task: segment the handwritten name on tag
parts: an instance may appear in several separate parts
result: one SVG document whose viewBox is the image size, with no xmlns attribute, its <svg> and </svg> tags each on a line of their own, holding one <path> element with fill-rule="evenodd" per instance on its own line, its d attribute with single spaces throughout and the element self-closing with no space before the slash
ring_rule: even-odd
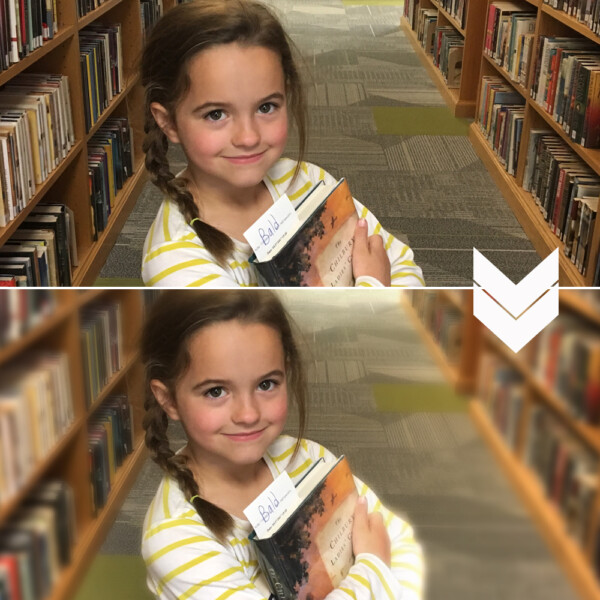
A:
<svg viewBox="0 0 600 600">
<path fill-rule="evenodd" d="M 249 505 L 243 511 L 255 531 L 258 538 L 268 537 L 270 533 L 275 527 L 279 525 L 281 520 L 285 518 L 291 508 L 296 506 L 299 499 L 296 489 L 287 472 L 283 472 Z"/>
<path fill-rule="evenodd" d="M 284 194 L 249 228 L 243 234 L 255 253 L 258 261 L 263 262 L 273 257 L 278 249 L 286 243 L 290 236 L 298 227 L 298 217 L 289 198 Z"/>
</svg>

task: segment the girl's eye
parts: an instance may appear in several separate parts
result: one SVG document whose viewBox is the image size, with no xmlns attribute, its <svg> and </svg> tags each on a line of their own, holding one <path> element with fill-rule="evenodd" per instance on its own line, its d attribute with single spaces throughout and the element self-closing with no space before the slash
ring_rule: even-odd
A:
<svg viewBox="0 0 600 600">
<path fill-rule="evenodd" d="M 263 114 L 268 114 L 272 112 L 276 109 L 276 105 L 272 102 L 268 102 L 263 104 L 259 107 L 258 111 Z"/>
<path fill-rule="evenodd" d="M 223 119 L 225 115 L 224 111 L 219 109 L 209 112 L 205 117 L 206 119 L 210 121 L 219 121 Z"/>
<path fill-rule="evenodd" d="M 270 379 L 268 379 L 259 383 L 258 388 L 262 391 L 270 391 L 274 389 L 277 384 L 274 380 Z"/>
<path fill-rule="evenodd" d="M 206 391 L 204 394 L 210 398 L 214 398 L 215 399 L 223 397 L 225 394 L 225 389 L 222 387 L 213 387 Z"/>
</svg>

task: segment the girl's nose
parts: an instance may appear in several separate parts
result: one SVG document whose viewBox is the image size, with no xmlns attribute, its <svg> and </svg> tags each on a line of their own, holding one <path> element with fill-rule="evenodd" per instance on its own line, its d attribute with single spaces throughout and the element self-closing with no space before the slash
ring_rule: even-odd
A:
<svg viewBox="0 0 600 600">
<path fill-rule="evenodd" d="M 236 423 L 246 425 L 251 425 L 259 421 L 260 415 L 258 404 L 252 393 L 241 397 L 236 400 L 232 416 L 232 420 Z"/>
<path fill-rule="evenodd" d="M 249 118 L 247 119 L 241 119 L 237 121 L 232 142 L 235 146 L 240 147 L 252 148 L 258 144 L 260 137 L 257 124 L 254 118 Z"/>
</svg>

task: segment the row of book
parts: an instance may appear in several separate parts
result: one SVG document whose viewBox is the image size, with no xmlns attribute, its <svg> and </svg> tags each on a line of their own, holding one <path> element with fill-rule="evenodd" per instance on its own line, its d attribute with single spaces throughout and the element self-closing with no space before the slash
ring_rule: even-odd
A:
<svg viewBox="0 0 600 600">
<path fill-rule="evenodd" d="M 78 265 L 77 243 L 76 239 L 74 214 L 70 208 L 61 204 L 37 204 L 7 242 L 0 246 L 0 286 L 12 287 L 57 286 L 71 286 L 72 268 Z"/>
<path fill-rule="evenodd" d="M 529 66 L 532 51 L 534 44 L 534 36 L 536 20 L 536 13 L 531 11 L 532 7 L 524 7 L 524 5 L 511 2 L 494 1 L 490 3 L 488 10 L 487 25 L 484 40 L 484 53 L 492 58 L 496 63 L 506 70 L 513 81 L 526 85 Z"/>
<path fill-rule="evenodd" d="M 411 303 L 422 322 L 438 343 L 451 364 L 456 363 L 459 359 L 462 343 L 463 315 L 457 308 L 443 299 L 434 291 L 425 291 L 411 294 Z"/>
<path fill-rule="evenodd" d="M 458 88 L 460 85 L 464 47 L 464 38 L 453 27 L 447 26 L 436 27 L 434 35 L 433 52 L 433 64 L 438 67 L 443 77 L 448 88 Z"/>
<path fill-rule="evenodd" d="M 57 13 L 56 0 L 0 0 L 0 70 L 6 70 L 11 65 L 19 61 L 41 46 L 46 41 L 53 38 L 57 31 Z"/>
<path fill-rule="evenodd" d="M 97 239 L 99 234 L 106 228 L 109 217 L 114 208 L 117 194 L 133 171 L 134 158 L 133 153 L 132 133 L 127 117 L 114 117 L 108 119 L 91 139 L 88 145 L 88 173 L 93 222 L 93 239 Z"/>
<path fill-rule="evenodd" d="M 114 482 L 117 470 L 133 449 L 134 437 L 133 420 L 130 403 L 125 395 L 109 396 L 94 413 L 88 425 L 89 444 L 88 448 L 93 507 L 95 513 L 105 506 Z"/>
<path fill-rule="evenodd" d="M 123 90 L 124 86 L 123 63 L 121 41 L 121 23 L 106 25 L 95 23 L 83 29 L 79 34 L 80 42 L 80 63 L 83 87 L 84 112 L 86 131 L 91 129 L 115 96 Z"/>
<path fill-rule="evenodd" d="M 544 4 L 547 4 L 556 9 L 562 11 L 571 16 L 576 18 L 580 22 L 588 26 L 595 34 L 600 34 L 600 2 L 597 0 L 544 0 Z"/>
<path fill-rule="evenodd" d="M 36 186 L 41 184 L 66 156 L 75 140 L 70 99 L 68 77 L 64 75 L 25 73 L 13 78 L 0 93 L 0 226 L 4 226 L 18 214 L 35 194 Z"/>
<path fill-rule="evenodd" d="M 467 12 L 467 0 L 439 0 L 439 5 L 457 21 L 464 30 L 465 24 Z"/>
<path fill-rule="evenodd" d="M 1 376 L 0 399 L 0 504 L 15 496 L 22 488 L 35 468 L 45 459 L 74 421 L 75 412 L 71 388 L 69 358 L 65 353 L 45 352 L 35 352 L 15 364 L 3 368 Z"/>
<path fill-rule="evenodd" d="M 145 44 L 147 38 L 154 25 L 163 14 L 164 13 L 163 2 L 162 0 L 140 0 L 140 13 L 142 28 L 143 44 Z"/>
<path fill-rule="evenodd" d="M 17 340 L 41 323 L 54 312 L 56 305 L 56 295 L 50 290 L 46 289 L 30 293 L 25 290 L 3 290 L 0 294 L 0 347 Z"/>
<path fill-rule="evenodd" d="M 88 409 L 112 376 L 122 368 L 124 360 L 123 350 L 122 309 L 119 302 L 109 302 L 101 304 L 97 304 L 82 311 L 80 336 L 81 342 L 84 381 L 87 407 Z"/>
<path fill-rule="evenodd" d="M 462 63 L 464 47 L 464 38 L 451 26 L 438 26 L 438 11 L 434 9 L 422 8 L 417 11 L 417 17 L 415 31 L 420 42 L 426 53 L 431 54 L 433 64 L 439 68 L 448 87 L 453 88 L 459 87 L 462 70 Z"/>
<path fill-rule="evenodd" d="M 77 0 L 76 7 L 77 5 L 77 12 L 78 18 L 80 18 L 95 10 L 107 1 L 105 0 Z"/>
<path fill-rule="evenodd" d="M 531 129 L 523 181 L 523 188 L 530 193 L 552 232 L 564 242 L 564 253 L 584 276 L 588 273 L 588 269 L 597 267 L 590 252 L 600 193 L 600 177 L 585 163 L 556 135 L 545 129 Z"/>
<path fill-rule="evenodd" d="M 7 600 L 43 600 L 49 597 L 62 569 L 68 566 L 72 560 L 73 547 L 77 538 L 74 495 L 72 488 L 62 480 L 45 480 L 27 497 L 11 519 L 0 526 L 0 598 Z"/>
<path fill-rule="evenodd" d="M 514 176 L 517 168 L 521 138 L 524 120 L 525 104 L 524 98 L 502 79 L 494 76 L 484 76 L 482 80 L 480 98 L 477 117 L 482 134 L 488 140 L 498 159 L 508 173 Z"/>
<path fill-rule="evenodd" d="M 547 497 L 563 515 L 568 532 L 583 549 L 588 545 L 598 482 L 598 459 L 571 434 L 553 414 L 543 406 L 534 401 L 528 413 L 524 410 L 527 394 L 522 375 L 500 357 L 493 354 L 486 354 L 482 357 L 478 377 L 478 394 L 492 421 L 505 440 L 508 447 L 518 455 L 522 454 L 523 461 L 531 470 L 539 481 Z M 522 419 L 528 414 L 528 420 L 522 428 Z"/>
<path fill-rule="evenodd" d="M 553 390 L 559 399 L 574 417 L 590 425 L 600 425 L 600 330 L 595 331 L 579 319 L 561 315 L 536 336 L 533 365 L 533 369 L 537 376 L 549 389 Z"/>
<path fill-rule="evenodd" d="M 558 122 L 573 141 L 587 148 L 596 148 L 600 146 L 600 48 L 588 40 L 580 38 L 572 38 L 541 36 L 534 66 L 534 75 L 530 92 L 533 100 L 542 107 Z"/>
</svg>

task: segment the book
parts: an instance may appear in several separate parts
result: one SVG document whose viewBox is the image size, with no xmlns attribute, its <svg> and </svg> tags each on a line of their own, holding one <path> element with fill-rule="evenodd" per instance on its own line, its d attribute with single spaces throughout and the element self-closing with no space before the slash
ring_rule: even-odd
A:
<svg viewBox="0 0 600 600">
<path fill-rule="evenodd" d="M 301 504 L 291 511 L 282 523 L 266 538 L 258 539 L 254 531 L 249 537 L 257 552 L 259 564 L 277 600 L 321 600 L 337 587 L 347 574 L 354 561 L 352 549 L 352 521 L 358 493 L 346 458 L 342 456 L 332 465 L 326 464 L 322 458 L 314 464 L 306 475 L 296 486 Z"/>
<path fill-rule="evenodd" d="M 267 261 L 259 262 L 255 254 L 249 260 L 257 269 L 263 284 L 269 286 L 301 286 L 320 287 L 353 286 L 352 257 L 353 236 L 358 217 L 351 193 L 346 180 L 342 178 L 339 182 L 328 186 L 321 181 L 315 185 L 296 209 L 299 219 L 299 228 L 290 234 L 290 238 L 274 257 Z"/>
</svg>

